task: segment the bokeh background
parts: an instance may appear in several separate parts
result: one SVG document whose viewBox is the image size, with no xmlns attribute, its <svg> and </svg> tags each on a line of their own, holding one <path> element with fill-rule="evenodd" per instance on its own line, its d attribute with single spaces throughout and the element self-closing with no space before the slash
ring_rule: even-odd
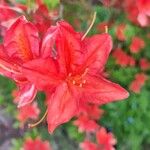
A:
<svg viewBox="0 0 150 150">
<path fill-rule="evenodd" d="M 130 92 L 129 98 L 123 101 L 116 102 L 102 106 L 101 108 L 105 111 L 99 122 L 102 125 L 114 134 L 117 139 L 116 149 L 121 150 L 150 150 L 150 75 L 150 24 L 144 27 L 129 18 L 131 12 L 124 9 L 123 1 L 116 0 L 111 1 L 95 0 L 63 0 L 60 2 L 57 0 L 43 0 L 51 12 L 59 14 L 59 18 L 67 20 L 71 24 L 72 24 L 77 31 L 85 32 L 89 26 L 91 22 L 93 14 L 96 10 L 97 16 L 94 25 L 89 33 L 91 35 L 105 32 L 105 25 L 108 25 L 108 31 L 111 35 L 113 40 L 113 49 L 106 66 L 106 75 L 114 82 L 118 83 Z M 13 92 L 15 88 L 15 84 L 10 80 L 4 77 L 0 76 L 0 150 L 19 150 L 22 146 L 26 138 L 30 137 L 34 138 L 39 137 L 44 140 L 49 140 L 54 150 L 79 150 L 79 143 L 83 141 L 85 134 L 83 133 L 79 133 L 77 127 L 74 126 L 71 121 L 57 128 L 53 135 L 50 135 L 47 130 L 47 124 L 44 122 L 37 127 L 32 129 L 27 129 L 27 123 L 32 120 L 28 120 L 22 128 L 17 118 L 18 113 L 16 105 L 13 102 Z M 134 53 L 131 49 L 132 40 L 135 36 L 142 39 L 144 43 L 141 47 L 137 46 L 140 42 L 139 40 L 134 46 L 139 48 L 138 52 Z M 39 93 L 36 99 L 37 99 L 38 105 L 41 110 L 40 116 L 45 112 L 44 103 L 44 93 Z M 16 0 L 17 3 L 26 4 L 26 0 Z M 141 62 L 142 59 L 146 60 L 146 64 Z M 138 79 L 137 74 L 142 74 Z M 118 49 L 121 49 L 118 53 Z"/>
</svg>

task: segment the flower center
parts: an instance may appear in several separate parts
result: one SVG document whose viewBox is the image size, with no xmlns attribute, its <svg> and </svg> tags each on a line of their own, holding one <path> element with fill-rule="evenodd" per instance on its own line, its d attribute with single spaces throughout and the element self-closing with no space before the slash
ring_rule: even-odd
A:
<svg viewBox="0 0 150 150">
<path fill-rule="evenodd" d="M 83 86 L 86 82 L 85 78 L 84 80 L 86 73 L 87 75 L 88 69 L 87 67 L 84 72 L 81 74 L 74 75 L 71 73 L 69 73 L 66 79 L 67 82 L 80 87 L 84 87 Z"/>
</svg>

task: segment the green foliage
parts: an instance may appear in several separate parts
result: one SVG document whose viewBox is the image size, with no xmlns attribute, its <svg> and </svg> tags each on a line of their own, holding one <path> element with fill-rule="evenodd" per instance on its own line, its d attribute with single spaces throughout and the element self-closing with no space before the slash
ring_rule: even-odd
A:
<svg viewBox="0 0 150 150">
<path fill-rule="evenodd" d="M 54 7 L 58 6 L 59 2 L 59 0 L 44 0 L 44 3 L 50 8 L 56 8 Z"/>
</svg>

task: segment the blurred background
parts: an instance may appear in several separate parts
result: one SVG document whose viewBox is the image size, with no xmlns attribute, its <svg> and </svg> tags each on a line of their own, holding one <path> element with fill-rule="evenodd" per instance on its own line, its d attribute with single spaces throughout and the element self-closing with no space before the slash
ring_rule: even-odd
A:
<svg viewBox="0 0 150 150">
<path fill-rule="evenodd" d="M 117 0 L 63 0 L 44 0 L 45 5 L 49 11 L 51 24 L 55 24 L 55 20 L 63 19 L 67 20 L 78 31 L 86 32 L 92 20 L 93 14 L 96 10 L 97 16 L 94 25 L 89 33 L 89 35 L 104 33 L 105 31 L 105 26 L 108 26 L 108 31 L 113 40 L 113 49 L 106 66 L 106 74 L 108 78 L 117 83 L 118 83 L 130 92 L 129 98 L 125 100 L 108 104 L 100 107 L 105 111 L 103 115 L 98 122 L 108 130 L 113 133 L 117 140 L 116 150 L 150 150 L 150 72 L 150 24 L 148 20 L 145 24 L 140 21 L 137 16 L 139 12 L 138 6 L 134 5 L 134 0 L 129 1 L 125 0 L 121 1 Z M 10 80 L 0 75 L 0 150 L 20 150 L 25 140 L 30 137 L 34 139 L 39 136 L 43 140 L 50 141 L 53 150 L 79 150 L 79 143 L 83 142 L 86 133 L 79 133 L 77 127 L 73 125 L 72 121 L 57 128 L 53 135 L 50 135 L 47 130 L 47 124 L 44 122 L 37 127 L 32 129 L 28 129 L 27 124 L 37 117 L 26 116 L 23 112 L 19 111 L 13 101 L 13 97 L 15 94 L 15 84 Z M 36 116 L 42 116 L 45 110 L 44 103 L 44 94 L 40 92 L 36 98 L 38 103 L 33 106 L 37 109 L 30 112 Z M 6 3 L 11 6 L 18 4 L 28 6 L 30 12 L 31 11 L 36 8 L 37 2 L 33 1 L 19 0 L 6 1 Z M 0 1 L 0 5 L 4 5 L 4 1 Z M 0 39 L 2 42 L 3 36 L 2 34 Z M 27 13 L 29 21 L 31 19 Z M 149 15 L 147 15 L 147 20 L 149 19 Z M 3 22 L 0 19 L 0 24 Z M 32 108 L 26 108 L 31 110 Z M 30 118 L 27 120 L 24 118 Z"/>
</svg>

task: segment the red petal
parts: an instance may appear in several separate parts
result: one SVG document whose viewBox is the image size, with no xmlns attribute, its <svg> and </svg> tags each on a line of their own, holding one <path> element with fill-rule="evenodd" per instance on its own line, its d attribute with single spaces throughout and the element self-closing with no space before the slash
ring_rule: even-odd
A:
<svg viewBox="0 0 150 150">
<path fill-rule="evenodd" d="M 16 98 L 15 99 L 16 102 L 18 102 L 18 107 L 21 107 L 26 105 L 27 104 L 31 103 L 34 99 L 37 93 L 37 90 L 33 84 L 28 84 L 30 83 L 23 85 L 21 85 L 18 93 Z"/>
<path fill-rule="evenodd" d="M 60 66 L 60 72 L 64 74 L 70 73 L 76 65 L 81 64 L 82 60 L 81 55 L 82 57 L 81 47 L 81 43 L 79 34 L 75 32 L 73 28 L 66 22 L 64 21 L 62 21 L 58 23 L 56 27 L 50 27 L 44 38 L 42 46 L 42 55 L 47 56 L 52 56 L 55 58 L 57 58 L 59 66 Z"/>
<path fill-rule="evenodd" d="M 103 70 L 104 66 L 107 61 L 109 55 L 112 48 L 112 41 L 111 37 L 107 34 L 103 34 L 99 35 L 96 35 L 90 38 L 85 39 L 83 42 L 84 47 L 87 52 L 85 57 L 86 59 L 83 67 L 86 68 L 88 67 L 90 72 L 95 74 L 96 72 L 101 71 Z"/>
<path fill-rule="evenodd" d="M 119 85 L 111 82 L 107 80 L 102 77 L 101 77 L 87 76 L 86 80 L 87 82 L 84 86 L 85 91 L 84 92 L 85 100 L 87 100 L 92 103 L 96 103 L 101 105 L 103 104 L 110 103 L 110 102 L 119 100 L 127 98 L 129 96 L 128 92 Z"/>
<path fill-rule="evenodd" d="M 68 87 L 66 83 L 62 83 L 61 85 L 57 87 L 55 93 L 53 93 L 49 100 L 48 109 L 48 117 L 47 115 L 48 129 L 51 134 L 52 133 L 56 127 L 68 121 L 76 114 L 77 108 L 76 100 L 72 97 L 72 92 Z"/>
<path fill-rule="evenodd" d="M 83 142 L 80 144 L 81 149 L 84 150 L 98 150 L 98 146 L 94 143 L 90 142 L 92 141 L 87 141 L 87 140 Z"/>
<path fill-rule="evenodd" d="M 7 31 L 4 40 L 4 47 L 5 47 L 8 54 L 10 58 L 18 59 L 23 61 L 27 61 L 39 55 L 39 46 L 38 33 L 35 27 L 30 23 L 23 17 L 20 17 Z"/>
<path fill-rule="evenodd" d="M 41 53 L 40 51 L 41 54 L 40 55 L 44 58 L 51 57 L 52 56 L 52 52 L 54 49 L 53 50 L 55 42 L 57 34 L 58 34 L 58 28 L 53 26 L 52 27 L 51 26 L 45 35 L 43 39 L 42 44 Z"/>
<path fill-rule="evenodd" d="M 27 77 L 29 81 L 35 84 L 38 89 L 43 90 L 49 90 L 54 86 L 55 86 L 59 83 L 61 78 L 60 78 L 58 73 L 57 70 L 57 65 L 56 65 L 54 60 L 50 58 L 46 59 L 36 59 L 28 62 L 24 64 L 23 71 L 22 69 L 24 76 L 26 76 Z"/>
<path fill-rule="evenodd" d="M 62 21 L 58 23 L 59 30 L 60 34 L 58 38 L 57 39 L 56 44 L 58 55 L 58 60 L 60 65 L 61 63 L 61 67 L 65 67 L 67 73 L 69 73 L 73 71 L 76 67 L 76 65 L 81 65 L 83 62 L 83 50 L 81 48 L 81 35 L 80 37 L 79 33 L 75 32 L 71 25 L 64 21 Z"/>
</svg>

